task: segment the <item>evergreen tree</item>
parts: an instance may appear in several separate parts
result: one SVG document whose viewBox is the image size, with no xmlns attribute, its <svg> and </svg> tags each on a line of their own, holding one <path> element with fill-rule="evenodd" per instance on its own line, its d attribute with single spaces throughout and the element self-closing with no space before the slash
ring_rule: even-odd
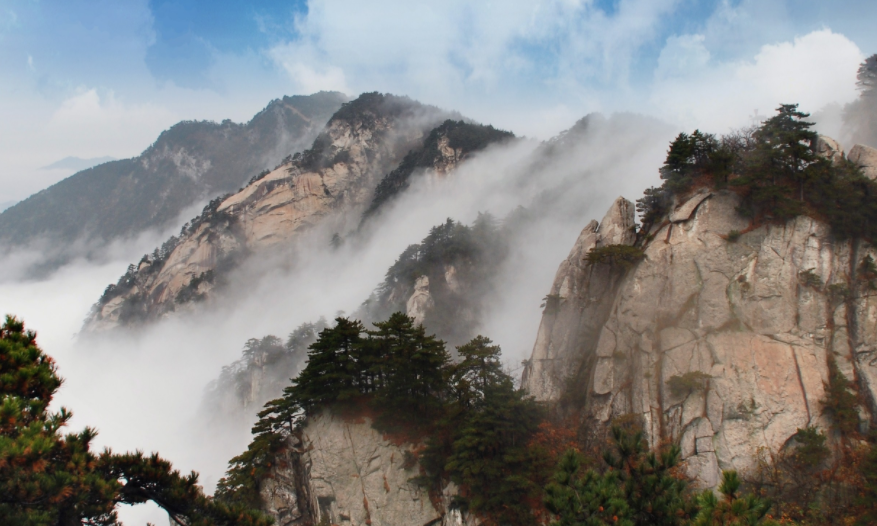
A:
<svg viewBox="0 0 877 526">
<path fill-rule="evenodd" d="M 16 526 L 67 525 L 117 525 L 115 508 L 119 504 L 136 504 L 152 501 L 167 511 L 176 521 L 193 526 L 267 526 L 271 521 L 244 507 L 216 503 L 201 493 L 196 472 L 183 476 L 157 454 L 146 457 L 140 452 L 117 455 L 108 450 L 97 456 L 89 449 L 96 432 L 88 427 L 79 433 L 61 434 L 61 429 L 73 415 L 63 407 L 55 414 L 47 409 L 62 381 L 52 359 L 37 346 L 35 333 L 25 330 L 22 322 L 8 315 L 0 330 L 0 516 L 4 525 Z"/>
<path fill-rule="evenodd" d="M 582 455 L 570 448 L 561 459 L 552 482 L 546 488 L 545 503 L 547 509 L 558 518 L 550 526 L 633 526 L 633 522 L 628 518 L 629 508 L 621 487 L 621 482 L 618 471 L 610 470 L 602 475 L 591 469 L 581 472 L 582 462 Z"/>
<path fill-rule="evenodd" d="M 877 93 L 877 53 L 867 58 L 860 66 L 857 72 L 857 86 L 861 91 L 864 96 L 869 96 Z"/>
<path fill-rule="evenodd" d="M 485 386 L 481 402 L 466 414 L 461 427 L 456 431 L 451 453 L 445 466 L 452 480 L 463 488 L 463 496 L 456 502 L 483 518 L 485 524 L 500 524 L 523 525 L 533 523 L 532 511 L 539 499 L 540 487 L 539 482 L 544 479 L 545 453 L 538 448 L 532 447 L 530 442 L 542 419 L 541 409 L 522 391 L 515 389 L 510 377 L 503 375 Z"/>
<path fill-rule="evenodd" d="M 723 495 L 721 500 L 710 490 L 706 490 L 699 496 L 698 500 L 700 511 L 693 522 L 693 526 L 737 526 L 776 525 L 773 520 L 765 518 L 771 507 L 771 503 L 752 494 L 740 496 L 739 491 L 741 482 L 735 471 L 724 471 L 722 482 L 719 487 L 719 492 Z"/>
<path fill-rule="evenodd" d="M 864 460 L 859 467 L 864 483 L 859 499 L 859 504 L 863 506 L 864 511 L 857 524 L 863 525 L 870 524 L 877 524 L 877 433 L 872 433 L 868 451 Z"/>
<path fill-rule="evenodd" d="M 488 390 L 504 382 L 507 375 L 503 372 L 500 358 L 501 350 L 499 346 L 493 345 L 490 339 L 479 335 L 465 345 L 457 347 L 459 361 L 452 366 L 450 376 L 451 388 L 458 403 L 464 410 L 483 403 Z"/>
<path fill-rule="evenodd" d="M 308 412 L 335 402 L 348 400 L 360 394 L 357 384 L 359 373 L 359 366 L 356 361 L 356 353 L 363 340 L 362 336 L 364 328 L 361 322 L 340 317 L 336 321 L 335 327 L 323 329 L 320 334 L 318 340 L 310 346 L 308 362 L 305 368 L 293 382 L 293 387 L 288 391 L 288 396 L 295 400 L 296 405 Z"/>
<path fill-rule="evenodd" d="M 427 335 L 422 325 L 414 326 L 413 319 L 397 311 L 387 321 L 374 323 L 376 330 L 367 331 L 372 341 L 369 356 L 380 363 L 382 382 L 381 388 L 376 392 L 375 402 L 385 409 L 409 415 L 415 420 L 423 420 L 431 418 L 441 406 L 441 399 L 444 394 L 446 382 L 444 377 L 449 358 L 442 341 Z M 368 369 L 374 375 L 374 366 Z"/>
<path fill-rule="evenodd" d="M 594 525 L 616 522 L 633 526 L 673 526 L 685 524 L 695 508 L 686 495 L 686 482 L 673 476 L 671 470 L 679 463 L 680 449 L 674 445 L 659 453 L 650 452 L 641 432 L 630 434 L 617 426 L 611 430 L 616 452 L 605 451 L 604 459 L 609 469 L 602 475 L 589 471 L 577 478 L 578 467 L 569 457 L 563 461 L 553 483 L 547 490 L 546 505 L 557 517 L 557 526 Z M 597 501 L 584 501 L 582 495 L 593 498 Z"/>
<path fill-rule="evenodd" d="M 788 220 L 802 213 L 806 186 L 818 176 L 818 169 L 813 166 L 827 161 L 818 158 L 812 148 L 818 135 L 809 128 L 814 124 L 804 120 L 809 114 L 798 111 L 798 104 L 783 104 L 777 110 L 777 115 L 767 120 L 753 135 L 757 145 L 748 153 L 746 170 L 732 183 L 745 188 L 745 195 L 752 213 L 764 213 L 778 220 Z"/>
</svg>

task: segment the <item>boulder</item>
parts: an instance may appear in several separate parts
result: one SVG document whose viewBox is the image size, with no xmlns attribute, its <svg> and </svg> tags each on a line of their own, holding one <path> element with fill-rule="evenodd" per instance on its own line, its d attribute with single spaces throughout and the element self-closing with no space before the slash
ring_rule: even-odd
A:
<svg viewBox="0 0 877 526">
<path fill-rule="evenodd" d="M 844 151 L 841 145 L 833 139 L 827 136 L 819 135 L 815 146 L 815 150 L 818 155 L 830 160 L 833 164 L 837 164 L 844 159 Z"/>
<path fill-rule="evenodd" d="M 877 149 L 865 145 L 857 144 L 850 151 L 848 155 L 848 160 L 861 168 L 863 173 L 872 180 L 877 179 Z"/>
</svg>

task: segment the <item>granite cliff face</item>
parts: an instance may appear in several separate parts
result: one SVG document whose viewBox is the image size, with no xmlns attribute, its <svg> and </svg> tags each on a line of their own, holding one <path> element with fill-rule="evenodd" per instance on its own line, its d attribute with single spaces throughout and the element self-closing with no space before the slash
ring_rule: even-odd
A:
<svg viewBox="0 0 877 526">
<path fill-rule="evenodd" d="M 596 433 L 618 417 L 639 417 L 652 446 L 667 440 L 680 442 L 686 470 L 704 487 L 716 487 L 723 469 L 752 470 L 760 451 L 780 452 L 800 427 L 817 426 L 827 430 L 829 423 L 821 408 L 831 362 L 857 386 L 862 403 L 859 409 L 866 422 L 877 413 L 877 296 L 860 269 L 865 257 L 877 258 L 877 249 L 865 243 L 835 240 L 824 223 L 802 215 L 784 225 L 752 226 L 735 212 L 740 198 L 728 191 L 714 191 L 703 188 L 678 201 L 662 224 L 653 228 L 642 247 L 645 258 L 628 271 L 582 260 L 591 248 L 613 244 L 634 244 L 632 204 L 620 198 L 599 225 L 594 221 L 583 230 L 568 259 L 561 264 L 550 292 L 556 299 L 545 312 L 522 384 L 538 399 L 578 405 Z"/>
<path fill-rule="evenodd" d="M 205 299 L 227 271 L 241 262 L 247 255 L 286 245 L 307 229 L 333 220 L 342 223 L 358 215 L 371 198 L 378 181 L 413 148 L 420 144 L 427 133 L 447 116 L 439 110 L 407 99 L 374 93 L 365 95 L 346 105 L 333 116 L 310 150 L 287 159 L 274 169 L 255 178 L 240 191 L 213 201 L 200 216 L 184 227 L 179 239 L 173 238 L 160 249 L 146 256 L 115 285 L 110 286 L 85 323 L 86 330 L 99 331 L 127 323 L 159 317 L 182 305 Z"/>
<path fill-rule="evenodd" d="M 260 490 L 266 511 L 278 526 L 291 526 L 319 524 L 389 526 L 405 525 L 464 526 L 474 525 L 474 520 L 448 507 L 455 488 L 449 486 L 442 495 L 431 495 L 412 480 L 421 474 L 416 455 L 422 444 L 392 441 L 374 429 L 368 419 L 349 421 L 325 412 L 308 421 L 298 436 L 290 437 L 287 448 L 280 456 L 270 476 L 262 482 Z"/>
</svg>

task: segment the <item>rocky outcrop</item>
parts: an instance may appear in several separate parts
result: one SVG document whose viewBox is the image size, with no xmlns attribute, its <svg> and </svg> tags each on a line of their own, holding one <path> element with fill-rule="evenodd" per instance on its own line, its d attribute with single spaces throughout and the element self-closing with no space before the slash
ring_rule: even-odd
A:
<svg viewBox="0 0 877 526">
<path fill-rule="evenodd" d="M 273 470 L 272 476 L 263 481 L 260 490 L 267 513 L 274 518 L 278 526 L 314 525 L 320 523 L 356 526 L 440 525 L 455 526 L 472 525 L 473 521 L 457 512 L 446 512 L 455 488 L 447 488 L 444 495 L 432 496 L 412 480 L 421 474 L 417 459 L 418 444 L 393 442 L 374 429 L 367 418 L 352 421 L 325 412 L 308 420 L 298 437 L 291 437 L 288 448 Z"/>
<path fill-rule="evenodd" d="M 844 152 L 842 146 L 835 140 L 826 136 L 820 135 L 817 140 L 815 150 L 817 154 L 831 161 L 836 164 L 842 161 L 844 157 Z"/>
<path fill-rule="evenodd" d="M 670 220 L 653 228 L 643 249 L 646 258 L 629 271 L 581 261 L 590 247 L 599 246 L 603 225 L 589 224 L 558 272 L 551 293 L 559 297 L 558 309 L 544 314 L 531 360 L 525 372 L 525 387 L 540 400 L 579 402 L 591 430 L 605 429 L 615 418 L 635 415 L 642 422 L 650 444 L 678 441 L 688 473 L 708 488 L 717 485 L 722 469 L 752 470 L 759 451 L 781 451 L 800 427 L 829 425 L 821 409 L 830 360 L 858 386 L 865 404 L 860 408 L 866 419 L 877 412 L 877 298 L 858 272 L 865 256 L 876 257 L 875 249 L 863 243 L 836 241 L 825 224 L 803 215 L 784 225 L 764 225 L 753 229 L 735 212 L 739 197 L 727 191 L 697 193 L 675 206 Z M 730 230 L 747 233 L 729 238 Z"/>
<path fill-rule="evenodd" d="M 381 176 L 398 163 L 406 152 L 423 141 L 425 135 L 447 115 L 437 109 L 421 105 L 408 99 L 374 94 L 364 95 L 339 110 L 316 140 L 312 149 L 288 159 L 275 169 L 256 178 L 238 192 L 211 203 L 201 216 L 184 227 L 180 238 L 172 240 L 167 248 L 145 257 L 142 263 L 148 263 L 148 272 L 133 270 L 105 293 L 86 322 L 86 330 L 97 331 L 107 329 L 129 321 L 155 318 L 208 295 L 210 287 L 202 285 L 208 275 L 211 282 L 250 254 L 285 245 L 305 231 L 332 218 L 341 222 L 348 213 L 356 215 L 368 203 Z"/>
<path fill-rule="evenodd" d="M 863 174 L 873 180 L 877 179 L 877 149 L 859 144 L 856 144 L 850 151 L 847 158 L 862 170 Z"/>
<path fill-rule="evenodd" d="M 594 351 L 586 348 L 590 342 L 595 342 L 597 334 L 606 320 L 619 279 L 617 275 L 604 268 L 588 266 L 584 259 L 589 251 L 597 247 L 620 244 L 631 245 L 635 238 L 632 228 L 634 224 L 634 208 L 631 202 L 619 197 L 599 224 L 594 220 L 583 229 L 567 259 L 561 263 L 549 294 L 546 298 L 545 309 L 532 354 L 522 378 L 522 385 L 538 400 L 546 401 L 559 399 L 571 367 L 578 365 L 578 355 Z"/>
<path fill-rule="evenodd" d="M 419 276 L 415 283 L 414 292 L 407 302 L 406 307 L 407 315 L 414 319 L 414 325 L 423 324 L 428 311 L 434 306 L 434 302 L 430 294 L 429 287 L 429 278 L 426 276 Z"/>
</svg>

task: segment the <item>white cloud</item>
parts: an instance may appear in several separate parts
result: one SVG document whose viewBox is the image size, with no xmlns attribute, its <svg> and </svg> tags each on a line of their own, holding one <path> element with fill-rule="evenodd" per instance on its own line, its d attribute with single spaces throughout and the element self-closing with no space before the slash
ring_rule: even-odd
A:
<svg viewBox="0 0 877 526">
<path fill-rule="evenodd" d="M 570 121 L 600 107 L 606 97 L 591 85 L 608 86 L 613 97 L 619 85 L 626 90 L 630 66 L 638 50 L 655 38 L 662 19 L 677 5 L 679 0 L 622 0 L 610 15 L 587 0 L 549 0 L 536 3 L 525 0 L 474 3 L 461 0 L 421 3 L 387 0 L 366 3 L 349 0 L 312 0 L 307 14 L 295 21 L 296 39 L 276 44 L 267 54 L 289 77 L 296 89 L 324 88 L 344 89 L 350 93 L 375 90 L 406 94 L 423 101 L 458 110 L 477 119 L 504 126 L 524 124 L 516 132 L 548 137 L 562 128 L 555 128 L 546 133 L 542 125 L 529 126 L 513 112 L 550 112 L 563 105 L 571 108 Z"/>
<path fill-rule="evenodd" d="M 757 110 L 761 115 L 770 114 L 780 103 L 799 103 L 802 111 L 815 112 L 832 103 L 848 103 L 856 98 L 855 78 L 858 65 L 864 57 L 860 49 L 849 39 L 828 29 L 821 29 L 797 38 L 792 41 L 766 45 L 750 60 L 724 62 L 712 61 L 701 34 L 670 37 L 662 51 L 651 97 L 651 106 L 662 116 L 679 122 L 690 128 L 698 127 L 715 132 L 726 132 L 728 128 L 748 125 L 748 116 Z"/>
<path fill-rule="evenodd" d="M 663 79 L 677 77 L 687 77 L 697 72 L 702 68 L 707 66 L 710 59 L 710 53 L 704 45 L 705 35 L 696 34 L 692 35 L 673 36 L 667 39 L 666 45 L 662 50 L 658 60 L 658 64 L 655 74 L 656 78 Z"/>
<path fill-rule="evenodd" d="M 167 128 L 178 120 L 177 116 L 163 107 L 149 103 L 127 104 L 116 98 L 112 90 L 102 95 L 95 88 L 79 90 L 77 94 L 63 101 L 46 125 L 50 136 L 71 151 L 82 157 L 108 155 L 121 158 L 137 155 L 157 137 L 161 131 Z"/>
</svg>

